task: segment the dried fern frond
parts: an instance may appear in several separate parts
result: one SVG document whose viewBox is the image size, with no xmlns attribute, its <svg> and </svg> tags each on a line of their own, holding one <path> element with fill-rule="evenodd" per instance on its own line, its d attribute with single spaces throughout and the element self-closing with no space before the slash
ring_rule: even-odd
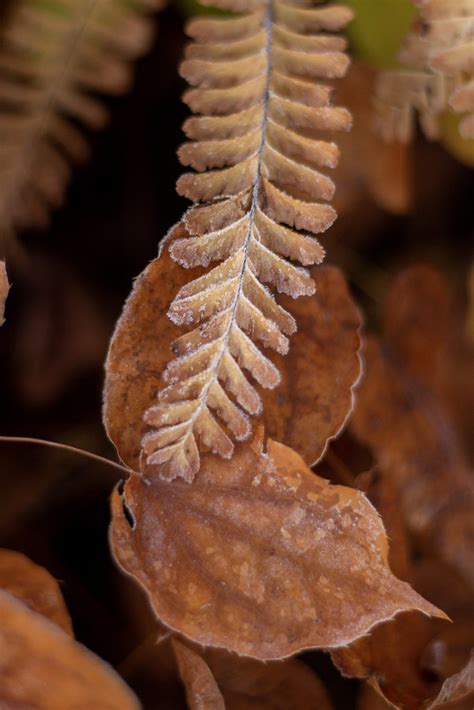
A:
<svg viewBox="0 0 474 710">
<path fill-rule="evenodd" d="M 413 32 L 409 34 L 399 54 L 399 61 L 408 68 L 402 71 L 387 71 L 380 75 L 376 91 L 377 129 L 388 140 L 408 141 L 412 136 L 415 114 L 419 113 L 421 126 L 429 139 L 438 138 L 438 120 L 441 113 L 450 107 L 456 112 L 466 114 L 459 123 L 460 134 L 465 138 L 474 138 L 474 0 L 414 0 L 420 11 Z"/>
<path fill-rule="evenodd" d="M 159 5 L 162 0 L 20 0 L 13 4 L 13 9 L 0 33 L 0 235 L 24 227 L 48 225 L 50 211 L 61 203 L 70 172 L 70 163 L 83 161 L 88 155 L 88 145 L 80 125 L 93 129 L 101 128 L 107 119 L 107 113 L 98 94 L 120 94 L 129 87 L 131 79 L 130 61 L 145 51 L 151 39 L 152 27 L 147 15 L 148 11 Z"/>
<path fill-rule="evenodd" d="M 247 13 L 230 19 L 195 19 L 187 29 L 193 40 L 180 71 L 193 86 L 183 98 L 193 111 L 202 115 L 188 119 L 183 127 L 190 140 L 178 151 L 181 161 L 199 172 L 185 174 L 178 180 L 177 191 L 196 203 L 184 216 L 187 235 L 171 243 L 170 256 L 186 268 L 222 262 L 179 290 L 168 312 L 175 324 L 195 326 L 172 344 L 176 356 L 163 373 L 167 385 L 159 394 L 159 402 L 144 414 L 149 429 L 142 442 L 147 467 L 159 467 L 162 477 L 193 479 L 200 466 L 198 442 L 226 459 L 233 455 L 234 440 L 245 440 L 252 430 L 248 415 L 258 415 L 263 405 L 254 384 L 273 389 L 281 378 L 270 358 L 261 352 L 255 342 L 283 354 L 288 351 L 288 338 L 297 328 L 293 317 L 278 304 L 265 284 L 294 298 L 314 294 L 315 286 L 307 271 L 291 262 L 298 262 L 304 266 L 321 263 L 325 252 L 314 235 L 328 230 L 337 215 L 329 203 L 335 190 L 332 180 L 322 171 L 337 166 L 338 147 L 330 140 L 334 131 L 349 130 L 352 118 L 345 108 L 331 106 L 331 88 L 321 81 L 344 76 L 348 66 L 344 40 L 335 34 L 352 18 L 352 11 L 341 5 L 326 2 L 296 4 L 290 0 L 217 0 L 220 8 Z"/>
</svg>

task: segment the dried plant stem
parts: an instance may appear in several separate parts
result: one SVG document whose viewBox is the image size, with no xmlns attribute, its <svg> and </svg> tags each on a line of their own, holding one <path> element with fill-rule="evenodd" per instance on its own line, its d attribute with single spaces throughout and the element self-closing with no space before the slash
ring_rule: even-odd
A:
<svg viewBox="0 0 474 710">
<path fill-rule="evenodd" d="M 30 437 L 14 436 L 0 435 L 0 443 L 13 443 L 39 445 L 62 450 L 81 455 L 107 465 L 115 468 L 128 475 L 130 474 L 131 469 L 111 460 L 89 451 L 85 450 L 66 444 L 38 438 Z"/>
</svg>

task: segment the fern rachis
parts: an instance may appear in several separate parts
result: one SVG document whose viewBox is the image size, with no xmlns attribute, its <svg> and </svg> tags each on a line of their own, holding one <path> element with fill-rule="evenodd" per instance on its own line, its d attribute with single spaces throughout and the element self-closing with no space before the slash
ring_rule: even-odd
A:
<svg viewBox="0 0 474 710">
<path fill-rule="evenodd" d="M 314 294 L 314 283 L 306 270 L 293 264 L 293 260 L 305 265 L 321 263 L 325 251 L 312 235 L 326 230 L 337 216 L 328 202 L 333 196 L 334 184 L 319 168 L 336 166 L 338 153 L 335 144 L 321 139 L 320 131 L 349 129 L 351 120 L 347 110 L 330 105 L 330 88 L 314 81 L 343 76 L 348 66 L 343 40 L 333 34 L 351 18 L 350 10 L 338 5 L 302 7 L 275 0 L 237 3 L 225 0 L 219 6 L 250 13 L 233 19 L 197 19 L 188 28 L 194 38 L 181 72 L 195 86 L 184 97 L 189 105 L 202 115 L 188 119 L 184 131 L 194 141 L 181 147 L 180 159 L 200 172 L 183 175 L 178 182 L 178 191 L 196 203 L 183 218 L 189 235 L 172 241 L 169 254 L 184 267 L 206 266 L 214 260 L 222 263 L 183 287 L 172 302 L 168 315 L 178 325 L 201 324 L 172 343 L 176 357 L 164 371 L 165 388 L 159 393 L 159 401 L 146 412 L 145 421 L 149 428 L 142 441 L 147 467 L 159 467 L 163 477 L 192 479 L 199 468 L 198 441 L 222 457 L 230 457 L 235 449 L 230 434 L 237 440 L 247 439 L 252 429 L 248 416 L 261 413 L 260 396 L 241 370 L 246 369 L 260 386 L 272 388 L 278 384 L 280 375 L 270 359 L 259 350 L 254 341 L 283 354 L 288 350 L 288 337 L 297 329 L 293 317 L 278 305 L 266 284 L 293 297 Z"/>
</svg>

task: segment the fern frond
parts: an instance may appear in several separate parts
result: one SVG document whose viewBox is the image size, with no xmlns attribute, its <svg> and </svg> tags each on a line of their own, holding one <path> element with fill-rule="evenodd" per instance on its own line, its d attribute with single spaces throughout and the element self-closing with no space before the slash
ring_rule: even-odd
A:
<svg viewBox="0 0 474 710">
<path fill-rule="evenodd" d="M 450 107 L 457 113 L 466 114 L 459 123 L 459 130 L 463 138 L 474 138 L 474 0 L 414 0 L 421 11 L 413 32 L 409 34 L 399 54 L 399 60 L 408 69 L 383 72 L 380 76 L 376 91 L 376 126 L 383 137 L 388 140 L 409 141 L 412 135 L 415 115 L 419 114 L 421 127 L 429 139 L 438 138 L 438 120 L 441 113 Z"/>
<path fill-rule="evenodd" d="M 199 468 L 199 443 L 223 457 L 232 457 L 234 442 L 246 439 L 251 431 L 249 416 L 259 415 L 262 405 L 255 384 L 272 389 L 281 381 L 277 368 L 259 346 L 287 353 L 289 336 L 297 329 L 293 317 L 278 305 L 270 289 L 296 297 L 314 294 L 315 284 L 304 266 L 321 263 L 325 250 L 313 235 L 326 231 L 337 217 L 329 201 L 334 196 L 334 182 L 322 171 L 337 166 L 338 149 L 331 140 L 333 132 L 350 129 L 351 117 L 347 109 L 331 105 L 331 88 L 320 81 L 344 76 L 348 66 L 344 40 L 334 34 L 352 18 L 352 11 L 341 5 L 325 2 L 296 4 L 290 0 L 218 0 L 219 8 L 247 13 L 230 19 L 202 18 L 192 21 L 187 30 L 193 38 L 180 72 L 192 86 L 183 99 L 198 115 L 187 120 L 183 128 L 192 142 L 183 144 L 178 154 L 182 162 L 199 172 L 185 174 L 178 180 L 177 191 L 195 203 L 183 218 L 188 234 L 170 245 L 170 256 L 185 268 L 220 263 L 181 289 L 170 306 L 169 317 L 178 325 L 195 327 L 172 344 L 176 356 L 163 373 L 166 386 L 159 394 L 158 403 L 147 411 L 144 419 L 149 428 L 142 443 L 147 467 L 159 467 L 162 476 L 192 480 Z"/>
<path fill-rule="evenodd" d="M 160 4 L 159 0 L 18 0 L 0 33 L 0 233 L 27 227 L 48 225 L 50 210 L 61 203 L 70 172 L 70 163 L 83 161 L 88 155 L 88 145 L 80 126 L 92 129 L 101 128 L 107 119 L 107 113 L 98 94 L 120 94 L 129 87 L 131 78 L 130 61 L 145 51 L 151 39 L 152 27 L 146 13 Z"/>
</svg>

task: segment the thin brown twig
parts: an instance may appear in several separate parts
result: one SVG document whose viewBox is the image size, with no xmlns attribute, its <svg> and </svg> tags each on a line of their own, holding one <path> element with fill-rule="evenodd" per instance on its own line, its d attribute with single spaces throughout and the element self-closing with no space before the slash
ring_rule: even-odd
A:
<svg viewBox="0 0 474 710">
<path fill-rule="evenodd" d="M 66 444 L 38 438 L 30 437 L 14 436 L 0 435 L 0 442 L 7 443 L 15 443 L 40 445 L 63 450 L 84 456 L 110 466 L 114 467 L 128 475 L 132 472 L 131 469 L 98 454 Z"/>
</svg>

